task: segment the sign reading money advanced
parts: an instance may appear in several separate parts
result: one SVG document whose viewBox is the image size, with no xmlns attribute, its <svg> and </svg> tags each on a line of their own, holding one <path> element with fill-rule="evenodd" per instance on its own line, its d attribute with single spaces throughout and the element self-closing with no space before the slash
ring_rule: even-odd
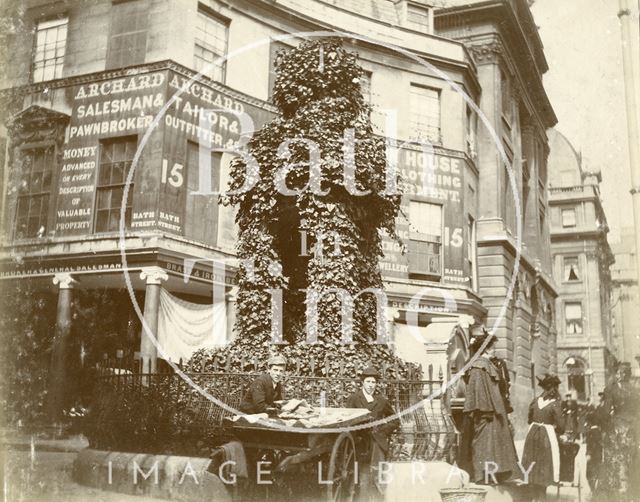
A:
<svg viewBox="0 0 640 502">
<path fill-rule="evenodd" d="M 273 117 L 272 113 L 227 92 L 210 87 L 202 82 L 189 82 L 189 78 L 169 69 L 149 73 L 89 83 L 73 87 L 68 94 L 73 103 L 67 139 L 64 147 L 57 195 L 55 235 L 72 235 L 118 231 L 126 179 L 135 154 L 139 149 L 139 156 L 125 202 L 127 222 L 131 229 L 157 228 L 184 236 L 187 213 L 187 189 L 194 186 L 193 173 L 187 169 L 188 142 L 213 148 L 234 148 L 242 131 L 238 117 L 242 112 L 250 117 L 256 129 Z M 150 134 L 145 145 L 140 145 L 140 141 L 162 108 L 176 94 L 174 99 Z M 202 222 L 202 213 L 196 217 Z M 221 167 L 213 164 L 214 170 Z"/>
</svg>

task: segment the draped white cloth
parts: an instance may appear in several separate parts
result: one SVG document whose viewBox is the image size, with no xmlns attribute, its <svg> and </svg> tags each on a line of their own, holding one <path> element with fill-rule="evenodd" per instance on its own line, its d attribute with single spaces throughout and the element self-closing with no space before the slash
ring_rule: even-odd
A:
<svg viewBox="0 0 640 502">
<path fill-rule="evenodd" d="M 161 289 L 158 320 L 158 343 L 162 351 L 158 353 L 160 357 L 174 361 L 181 359 L 188 360 L 194 352 L 200 349 L 221 346 L 226 343 L 226 310 L 225 301 L 207 305 L 193 303 L 182 300 Z"/>
</svg>

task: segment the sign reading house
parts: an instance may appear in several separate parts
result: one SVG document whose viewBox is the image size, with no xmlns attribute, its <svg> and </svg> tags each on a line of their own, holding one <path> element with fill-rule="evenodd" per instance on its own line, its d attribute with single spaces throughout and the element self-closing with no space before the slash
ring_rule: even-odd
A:
<svg viewBox="0 0 640 502">
<path fill-rule="evenodd" d="M 383 257 L 379 265 L 384 276 L 390 278 L 415 278 L 470 286 L 467 260 L 467 240 L 469 236 L 469 212 L 474 201 L 465 199 L 465 179 L 468 175 L 465 157 L 460 152 L 438 148 L 425 151 L 411 146 L 405 146 L 399 149 L 398 166 L 401 179 L 400 189 L 403 194 L 400 214 L 396 220 L 396 231 L 406 249 L 403 255 L 401 245 L 390 238 L 383 239 Z"/>
</svg>

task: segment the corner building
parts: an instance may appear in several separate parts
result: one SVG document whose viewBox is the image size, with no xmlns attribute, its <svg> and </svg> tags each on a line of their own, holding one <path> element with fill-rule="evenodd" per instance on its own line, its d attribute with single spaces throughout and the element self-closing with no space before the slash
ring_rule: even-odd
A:
<svg viewBox="0 0 640 502">
<path fill-rule="evenodd" d="M 3 232 L 5 236 L 0 262 L 6 292 L 26 281 L 53 297 L 57 334 L 54 352 L 73 357 L 74 299 L 86 291 L 109 290 L 123 301 L 122 317 L 129 320 L 127 344 L 117 348 L 136 354 L 148 370 L 160 364 L 156 347 L 146 336 L 124 287 L 129 280 L 148 328 L 170 346 L 184 333 L 167 331 L 163 301 L 214 305 L 219 344 L 231 339 L 234 319 L 235 233 L 232 209 L 217 205 L 217 196 L 196 194 L 202 185 L 214 191 L 225 189 L 232 152 L 202 152 L 201 145 L 232 149 L 243 131 L 237 112 L 248 114 L 256 130 L 278 113 L 270 103 L 276 50 L 296 45 L 300 39 L 275 38 L 290 33 L 320 31 L 349 32 L 359 36 L 345 39 L 345 45 L 358 53 L 364 71 L 362 93 L 373 106 L 372 119 L 379 133 L 395 139 L 405 195 L 396 227 L 407 248 L 406 254 L 388 238 L 380 265 L 389 298 L 388 320 L 398 352 L 447 379 L 468 357 L 468 337 L 484 324 L 491 326 L 505 297 L 514 251 L 514 209 L 504 193 L 504 169 L 470 104 L 450 84 L 456 84 L 498 126 L 496 102 L 498 62 L 478 56 L 485 53 L 443 27 L 449 11 L 421 1 L 332 2 L 328 1 L 98 0 L 76 3 L 31 0 L 12 3 L 14 19 L 24 27 L 9 37 L 6 53 L 13 58 L 0 84 L 4 114 L 6 150 Z M 512 116 L 509 132 L 520 178 L 532 186 L 527 207 L 530 251 L 521 262 L 518 293 L 498 331 L 517 386 L 531 388 L 532 374 L 548 368 L 552 338 L 548 321 L 554 290 L 534 256 L 542 260 L 540 204 L 546 204 L 543 173 L 545 144 L 538 134 L 554 118 L 549 108 L 534 108 L 526 91 L 509 100 Z M 51 411 L 63 406 L 67 378 L 60 357 L 51 358 Z M 230 56 L 185 90 L 184 82 L 225 54 Z M 126 230 L 122 244 L 118 233 L 123 199 Z M 515 16 L 511 3 L 500 3 L 500 16 Z M 422 64 L 390 48 L 392 44 L 421 58 Z M 528 125 L 529 142 L 521 143 L 521 123 Z M 523 164 L 521 148 L 537 159 Z M 411 333 L 406 323 L 417 319 L 418 331 Z M 90 362 L 102 355 L 88 348 Z M 529 36 L 508 34 L 523 44 Z M 532 92 L 544 95 L 538 80 Z M 529 10 L 516 14 L 530 22 Z M 175 20 L 180 18 L 183 29 L 175 30 Z M 169 101 L 159 121 L 153 120 Z"/>
<path fill-rule="evenodd" d="M 613 286 L 610 268 L 614 261 L 614 256 L 607 239 L 608 226 L 601 199 L 599 187 L 602 177 L 599 171 L 590 170 L 584 165 L 581 157 L 561 133 L 553 129 L 548 132 L 551 147 L 550 164 L 550 181 L 551 231 L 554 274 L 560 293 L 556 301 L 558 338 L 557 349 L 559 376 L 562 381 L 562 389 L 581 402 L 598 402 L 597 393 L 603 391 L 614 373 L 621 341 L 613 337 L 612 292 Z"/>
</svg>

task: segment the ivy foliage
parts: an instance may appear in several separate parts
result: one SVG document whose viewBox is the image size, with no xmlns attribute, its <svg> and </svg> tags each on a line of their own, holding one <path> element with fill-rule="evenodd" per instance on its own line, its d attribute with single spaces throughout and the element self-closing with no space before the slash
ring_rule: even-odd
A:
<svg viewBox="0 0 640 502">
<path fill-rule="evenodd" d="M 27 279 L 23 279 L 7 285 L 0 293 L 0 330 L 3 342 L 0 346 L 0 403 L 5 425 L 37 426 L 51 421 L 51 417 L 46 416 L 46 405 L 48 397 L 53 344 L 56 327 L 57 294 Z M 140 324 L 131 307 L 131 301 L 125 290 L 77 288 L 73 291 L 72 310 L 73 321 L 71 331 L 65 343 L 66 348 L 65 365 L 67 386 L 65 390 L 64 402 L 58 403 L 62 411 L 75 407 L 89 405 L 93 396 L 93 369 L 105 353 L 114 356 L 117 350 L 129 353 L 139 347 Z"/>
<path fill-rule="evenodd" d="M 234 341 L 224 349 L 200 351 L 190 361 L 191 369 L 199 371 L 215 362 L 242 370 L 241 363 L 255 357 L 264 362 L 272 350 L 272 292 L 282 290 L 283 343 L 277 347 L 279 352 L 300 365 L 302 374 L 327 374 L 326 364 L 310 364 L 312 358 L 318 361 L 330 360 L 328 372 L 332 373 L 343 364 L 347 375 L 367 364 L 406 367 L 392 353 L 387 344 L 376 344 L 376 305 L 374 294 L 358 292 L 383 286 L 378 263 L 382 253 L 381 239 L 383 231 L 395 237 L 395 220 L 400 204 L 400 194 L 386 194 L 387 173 L 384 138 L 374 135 L 370 118 L 370 110 L 361 93 L 362 70 L 357 63 L 357 56 L 343 48 L 339 40 L 323 39 L 303 42 L 298 47 L 278 53 L 273 101 L 281 113 L 252 137 L 246 146 L 257 167 L 252 173 L 250 157 L 237 157 L 231 165 L 230 194 L 222 202 L 238 207 L 236 219 L 239 229 L 238 255 L 241 260 Z M 337 287 L 355 298 L 344 300 L 354 307 L 352 343 L 342 344 L 342 305 Z M 314 298 L 318 300 L 318 326 L 307 322 L 307 308 Z M 311 176 L 313 161 L 321 176 Z M 355 169 L 345 168 L 350 155 Z M 308 335 L 315 336 L 315 344 L 306 343 Z M 355 140 L 349 148 L 349 134 Z"/>
</svg>

